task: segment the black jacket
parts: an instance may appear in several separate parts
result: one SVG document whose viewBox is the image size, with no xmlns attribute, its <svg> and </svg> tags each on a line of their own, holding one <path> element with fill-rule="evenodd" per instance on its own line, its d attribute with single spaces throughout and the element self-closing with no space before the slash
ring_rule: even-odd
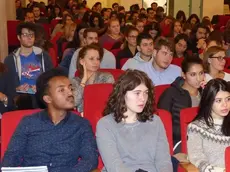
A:
<svg viewBox="0 0 230 172">
<path fill-rule="evenodd" d="M 166 89 L 162 95 L 160 97 L 158 104 L 158 108 L 160 109 L 164 109 L 168 111 L 172 114 L 173 126 L 173 135 L 174 145 L 179 141 L 181 140 L 180 125 L 180 113 L 181 109 L 192 107 L 192 101 L 190 95 L 188 91 L 183 89 L 182 86 L 184 82 L 184 80 L 182 77 L 178 77 L 171 85 L 168 89 Z"/>
</svg>

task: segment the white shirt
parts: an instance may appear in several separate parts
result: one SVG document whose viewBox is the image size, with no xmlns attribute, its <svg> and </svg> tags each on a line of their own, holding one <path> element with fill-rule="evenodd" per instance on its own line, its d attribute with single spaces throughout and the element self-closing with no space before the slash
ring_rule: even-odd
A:
<svg viewBox="0 0 230 172">
<path fill-rule="evenodd" d="M 230 81 L 230 74 L 225 72 L 223 73 L 225 74 L 223 80 L 228 81 Z M 206 78 L 206 82 L 209 82 L 212 78 L 213 80 L 213 77 L 207 73 L 205 75 Z"/>
</svg>

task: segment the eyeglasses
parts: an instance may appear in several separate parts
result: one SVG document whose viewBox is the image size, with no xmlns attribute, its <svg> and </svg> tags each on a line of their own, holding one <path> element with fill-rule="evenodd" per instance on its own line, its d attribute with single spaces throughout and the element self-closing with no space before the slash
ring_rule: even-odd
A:
<svg viewBox="0 0 230 172">
<path fill-rule="evenodd" d="M 21 33 L 21 36 L 29 38 L 33 38 L 34 37 L 34 33 Z"/>
<path fill-rule="evenodd" d="M 127 37 L 130 37 L 128 38 L 136 39 L 137 37 L 138 36 L 131 35 Z"/>
<path fill-rule="evenodd" d="M 210 58 L 217 58 L 219 60 L 217 61 L 221 61 L 225 60 L 225 57 L 219 56 L 217 57 L 213 56 Z"/>
</svg>

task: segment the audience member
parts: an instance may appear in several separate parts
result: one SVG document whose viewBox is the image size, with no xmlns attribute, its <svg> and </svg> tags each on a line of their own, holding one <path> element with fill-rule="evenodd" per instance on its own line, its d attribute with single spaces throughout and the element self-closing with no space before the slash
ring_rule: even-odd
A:
<svg viewBox="0 0 230 172">
<path fill-rule="evenodd" d="M 209 81 L 205 88 L 204 88 L 199 107 L 198 114 L 194 120 L 188 126 L 188 139 L 187 141 L 188 157 L 191 163 L 195 165 L 199 170 L 200 172 L 211 171 L 225 171 L 225 150 L 230 144 L 230 127 L 229 129 L 230 121 L 230 117 L 229 113 L 230 109 L 230 90 L 229 84 L 225 81 L 221 79 L 214 79 Z"/>
<path fill-rule="evenodd" d="M 174 44 L 175 48 L 174 49 L 174 53 L 173 57 L 176 58 L 187 58 L 188 55 L 186 49 L 187 51 L 187 46 L 189 38 L 188 37 L 186 34 L 178 34 L 174 39 Z"/>
<path fill-rule="evenodd" d="M 154 46 L 153 56 L 153 60 L 152 61 L 148 63 L 144 63 L 140 65 L 139 64 L 139 69 L 145 72 L 150 78 L 155 86 L 160 85 L 170 84 L 179 76 L 181 76 L 181 71 L 180 67 L 171 64 L 173 56 L 174 47 L 173 42 L 165 38 L 161 37 L 159 37 Z"/>
<path fill-rule="evenodd" d="M 44 17 L 41 16 L 41 14 L 40 7 L 38 5 L 34 5 L 32 9 L 33 9 L 34 17 L 34 19 L 35 23 L 46 24 L 48 24 L 48 19 Z"/>
<path fill-rule="evenodd" d="M 126 31 L 125 33 L 125 37 L 124 48 L 120 51 L 118 53 L 116 57 L 116 64 L 117 68 L 118 68 L 122 67 L 120 65 L 120 60 L 124 58 L 133 58 L 138 51 L 137 48 L 137 39 L 139 32 L 135 27 L 131 26 L 129 26 Z"/>
<path fill-rule="evenodd" d="M 67 76 L 59 69 L 53 69 L 40 75 L 37 81 L 36 88 L 37 86 L 37 95 L 46 107 L 46 109 L 31 115 L 24 117 L 20 122 L 12 137 L 6 152 L 5 152 L 3 160 L 1 165 L 5 167 L 16 167 L 20 166 L 24 167 L 35 166 L 47 166 L 49 171 L 50 172 L 77 172 L 75 171 L 88 172 L 97 168 L 98 162 L 98 156 L 96 142 L 90 125 L 88 121 L 70 111 L 74 108 L 74 98 L 72 90 L 72 86 Z"/>
<path fill-rule="evenodd" d="M 151 35 L 153 40 L 155 41 L 161 34 L 159 26 L 160 25 L 156 22 L 150 22 L 152 23 L 148 23 L 148 24 L 144 26 L 144 33 L 147 33 Z"/>
<path fill-rule="evenodd" d="M 113 54 L 109 51 L 105 49 L 103 49 L 104 53 L 100 63 L 100 68 L 106 68 L 115 69 L 116 67 L 116 60 Z M 93 28 L 88 28 L 87 30 L 86 28 L 83 35 L 85 40 L 86 45 L 89 45 L 93 43 L 98 43 L 98 35 L 97 30 L 96 30 Z M 79 52 L 81 49 L 82 48 L 78 48 L 75 52 L 71 60 L 69 71 L 69 78 L 72 79 L 75 75 L 76 70 L 77 72 L 77 65 L 76 67 L 78 56 L 79 56 Z"/>
<path fill-rule="evenodd" d="M 224 69 L 226 62 L 225 58 L 226 56 L 225 49 L 222 48 L 217 46 L 212 46 L 214 47 L 210 47 L 204 54 L 204 58 L 203 60 L 206 74 L 206 80 L 207 82 L 212 79 L 219 78 L 220 78 L 226 81 L 230 81 L 230 74 L 225 72 L 224 73 Z"/>
<path fill-rule="evenodd" d="M 35 18 L 34 14 L 31 10 L 27 10 L 29 11 L 26 11 L 24 19 L 24 23 L 25 22 L 35 23 Z"/>
<path fill-rule="evenodd" d="M 111 83 L 115 82 L 113 76 L 109 73 L 97 71 L 99 70 L 101 61 L 103 57 L 103 49 L 97 44 L 91 44 L 84 47 L 79 51 L 79 55 L 77 61 L 77 76 L 72 79 L 72 83 L 74 90 L 75 101 L 75 105 L 77 108 L 78 112 L 83 112 L 83 99 L 84 87 L 87 85 L 98 83 Z"/>
<path fill-rule="evenodd" d="M 184 11 L 180 10 L 179 10 L 176 15 L 176 20 L 177 20 L 181 21 L 179 22 L 183 24 L 182 25 L 186 23 L 186 16 Z"/>
<path fill-rule="evenodd" d="M 153 52 L 153 40 L 151 36 L 151 35 L 144 33 L 140 33 L 137 37 L 136 43 L 137 41 L 137 47 L 138 53 L 132 58 L 128 59 L 128 61 L 124 64 L 122 68 L 123 70 L 132 69 L 139 69 L 137 68 L 141 65 L 140 64 L 146 63 L 150 61 L 151 61 Z"/>
<path fill-rule="evenodd" d="M 205 26 L 201 24 L 198 24 L 194 30 L 188 43 L 189 43 L 188 46 L 188 50 L 190 50 L 193 54 L 198 55 L 200 49 L 204 50 L 206 46 L 206 42 L 205 41 L 207 37 L 208 28 Z"/>
<path fill-rule="evenodd" d="M 60 64 L 60 66 L 64 68 L 67 72 L 67 73 L 69 72 L 69 68 L 71 63 L 71 60 L 73 56 L 75 51 L 79 48 L 85 46 L 85 42 L 83 34 L 85 29 L 89 26 L 83 23 L 79 25 L 78 25 L 76 30 L 75 31 L 74 36 L 72 41 L 68 43 L 66 48 L 64 52 L 63 53 L 62 60 Z"/>
<path fill-rule="evenodd" d="M 12 88 L 11 93 L 12 96 L 9 98 L 12 100 L 14 99 L 16 101 L 16 105 L 19 109 L 23 109 L 38 108 L 37 102 L 36 102 L 34 94 L 36 93 L 36 80 L 39 75 L 44 72 L 53 68 L 53 65 L 49 56 L 49 55 L 40 48 L 34 46 L 36 31 L 36 25 L 32 23 L 22 23 L 17 26 L 17 36 L 20 43 L 20 48 L 16 49 L 13 53 L 6 57 L 4 62 L 8 70 L 7 73 L 7 78 L 6 82 L 9 82 Z M 23 102 L 19 99 L 24 100 Z"/>
<path fill-rule="evenodd" d="M 193 28 L 198 24 L 200 24 L 200 20 L 198 16 L 195 14 L 191 14 L 187 21 L 187 23 L 191 24 L 192 28 Z"/>
<path fill-rule="evenodd" d="M 192 107 L 196 107 L 199 106 L 200 99 L 202 91 L 202 87 L 205 83 L 204 79 L 205 79 L 204 69 L 203 67 L 202 60 L 198 57 L 189 57 L 191 58 L 186 58 L 182 63 L 182 77 L 178 77 L 171 85 L 169 88 L 164 91 L 159 100 L 157 107 L 160 109 L 164 109 L 168 111 L 172 114 L 173 126 L 173 135 L 174 149 L 174 153 L 177 153 L 181 151 L 180 145 L 179 145 L 181 140 L 180 121 L 180 113 L 181 109 Z"/>
<path fill-rule="evenodd" d="M 97 122 L 96 137 L 97 143 L 100 154 L 104 163 L 103 171 L 131 171 L 135 172 L 144 171 L 151 171 L 172 172 L 173 170 L 169 152 L 169 147 L 164 127 L 159 117 L 155 115 L 156 111 L 153 107 L 154 99 L 153 90 L 153 86 L 150 80 L 145 73 L 137 70 L 127 70 L 124 75 L 121 76 L 115 84 L 112 92 L 109 97 L 107 105 L 103 113 L 104 117 L 100 119 L 98 123 Z"/>
<path fill-rule="evenodd" d="M 117 42 L 122 42 L 123 36 L 120 31 L 120 24 L 118 19 L 110 19 L 109 23 L 108 24 L 108 29 L 107 33 L 104 34 L 104 35 L 100 37 L 99 42 L 102 47 L 104 47 L 104 44 L 110 44 L 112 49 L 112 46 Z"/>
</svg>

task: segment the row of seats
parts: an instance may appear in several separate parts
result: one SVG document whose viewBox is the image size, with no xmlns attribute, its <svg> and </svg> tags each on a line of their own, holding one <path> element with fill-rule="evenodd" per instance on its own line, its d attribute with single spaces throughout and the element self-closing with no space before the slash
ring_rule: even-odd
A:
<svg viewBox="0 0 230 172">
<path fill-rule="evenodd" d="M 37 109 L 33 110 L 28 110 L 18 111 L 8 112 L 3 115 L 1 129 L 2 140 L 1 149 L 1 158 L 4 158 L 3 157 L 13 133 L 14 133 L 15 130 L 20 121 L 23 117 L 40 111 L 40 109 Z M 197 113 L 198 108 L 188 108 L 182 110 L 180 119 L 181 125 L 182 152 L 187 154 L 187 148 L 186 144 L 187 136 L 187 127 L 188 123 L 192 121 L 196 115 Z M 172 156 L 173 153 L 172 122 L 171 115 L 170 113 L 164 110 L 158 109 L 156 114 L 160 117 L 163 122 L 168 140 L 170 148 L 170 152 Z M 93 127 L 95 132 L 96 125 L 97 121 L 101 118 L 101 112 L 97 111 L 99 112 L 92 113 L 90 118 L 86 117 L 91 123 Z M 226 162 L 226 172 L 230 172 L 230 148 L 229 146 L 226 150 L 225 158 Z M 100 158 L 99 160 L 99 164 L 98 168 L 100 169 L 104 166 Z M 179 169 L 179 171 L 184 171 L 181 169 Z M 103 104 L 103 101 L 99 101 L 102 102 Z"/>
</svg>

